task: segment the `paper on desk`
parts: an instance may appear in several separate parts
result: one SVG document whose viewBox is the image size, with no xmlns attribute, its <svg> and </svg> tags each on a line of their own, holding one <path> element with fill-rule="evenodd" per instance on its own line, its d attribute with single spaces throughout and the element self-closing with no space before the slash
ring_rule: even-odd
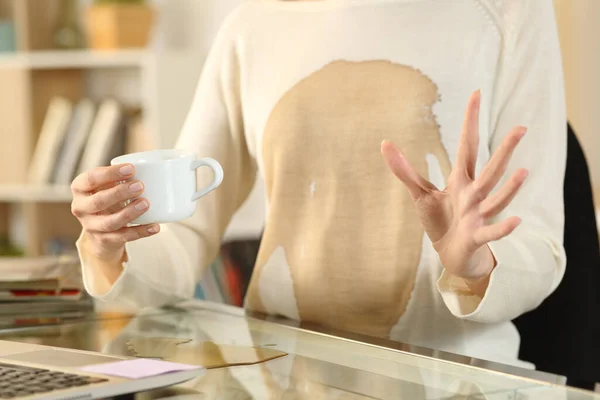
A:
<svg viewBox="0 0 600 400">
<path fill-rule="evenodd" d="M 81 368 L 82 371 L 124 378 L 135 379 L 147 378 L 172 372 L 190 370 L 200 368 L 197 366 L 170 362 L 148 359 L 133 359 L 110 363 L 88 366 Z"/>
</svg>

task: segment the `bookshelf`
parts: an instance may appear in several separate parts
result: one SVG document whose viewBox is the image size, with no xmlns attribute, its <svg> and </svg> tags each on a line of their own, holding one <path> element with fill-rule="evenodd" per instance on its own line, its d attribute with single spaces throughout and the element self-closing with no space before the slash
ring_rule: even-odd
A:
<svg viewBox="0 0 600 400">
<path fill-rule="evenodd" d="M 27 257 L 22 257 L 23 261 L 33 262 L 48 254 L 48 242 L 55 237 L 74 242 L 80 233 L 80 226 L 70 212 L 71 194 L 70 187 L 47 184 L 34 184 L 28 180 L 27 173 L 51 99 L 59 95 L 74 102 L 86 96 L 97 102 L 105 96 L 114 96 L 128 108 L 141 111 L 140 125 L 144 135 L 133 135 L 134 149 L 144 149 L 143 140 L 150 139 L 150 147 L 169 147 L 174 143 L 189 109 L 197 80 L 218 25 L 215 21 L 225 17 L 238 0 L 225 2 L 218 0 L 191 2 L 187 0 L 152 1 L 158 11 L 169 9 L 161 14 L 152 46 L 144 49 L 96 50 L 55 50 L 50 40 L 51 22 L 58 14 L 61 0 L 0 0 L 0 20 L 8 11 L 16 24 L 17 52 L 0 53 L 0 155 L 0 238 L 16 231 L 19 245 Z M 246 243 L 245 239 L 259 237 L 264 213 L 262 184 L 258 181 L 251 197 L 233 219 L 222 241 L 229 243 L 211 269 L 216 279 L 203 288 L 206 296 L 212 300 L 238 302 L 247 282 L 256 249 L 254 243 Z M 15 264 L 14 258 L 0 258 L 0 263 Z M 80 0 L 80 7 L 88 6 L 92 0 Z M 195 21 L 190 23 L 181 31 L 181 21 Z M 118 303 L 109 306 L 119 308 Z"/>
<path fill-rule="evenodd" d="M 101 68 L 142 68 L 151 54 L 143 50 L 128 50 L 106 51 L 80 50 L 43 50 L 17 54 L 0 54 L 0 70 L 5 69 L 20 68 L 32 70 L 53 69 Z"/>
<path fill-rule="evenodd" d="M 157 109 L 147 95 L 157 93 L 152 84 L 152 64 L 156 59 L 152 52 L 144 48 L 109 50 L 62 50 L 54 48 L 53 34 L 63 6 L 62 0 L 0 0 L 0 19 L 8 17 L 14 28 L 15 52 L 0 52 L 0 157 L 0 236 L 10 236 L 18 225 L 20 238 L 19 244 L 26 256 L 37 257 L 45 254 L 49 242 L 56 239 L 70 243 L 74 243 L 80 232 L 79 222 L 70 213 L 71 189 L 67 185 L 33 184 L 28 180 L 28 171 L 51 100 L 59 96 L 76 104 L 81 98 L 89 98 L 98 103 L 104 98 L 93 98 L 99 96 L 113 96 L 120 101 L 124 91 L 129 98 L 123 101 L 124 111 L 128 113 L 133 109 L 141 112 L 141 125 L 150 125 L 147 121 L 155 121 L 159 118 L 150 114 Z M 115 75 L 124 74 L 125 84 L 115 81 Z M 91 93 L 99 87 L 103 89 L 101 95 Z M 85 21 L 80 21 L 81 28 L 85 33 Z M 136 92 L 132 105 L 131 91 Z M 90 2 L 82 2 L 79 6 L 86 5 Z"/>
<path fill-rule="evenodd" d="M 72 199 L 71 191 L 69 186 L 47 185 L 12 184 L 11 184 L 0 185 L 0 202 L 9 203 L 13 203 L 17 202 L 22 203 L 70 203 Z"/>
</svg>

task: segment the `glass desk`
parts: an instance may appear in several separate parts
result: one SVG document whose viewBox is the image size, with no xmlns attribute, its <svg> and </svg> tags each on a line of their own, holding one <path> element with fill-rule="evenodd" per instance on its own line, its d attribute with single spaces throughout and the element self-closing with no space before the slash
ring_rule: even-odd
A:
<svg viewBox="0 0 600 400">
<path fill-rule="evenodd" d="M 216 344 L 216 358 L 223 363 L 236 363 L 236 353 L 230 350 L 240 349 L 243 354 L 280 351 L 280 357 L 251 365 L 223 366 L 211 369 L 202 377 L 175 387 L 135 395 L 140 399 L 375 399 L 488 399 L 492 400 L 545 399 L 600 400 L 600 395 L 567 388 L 558 384 L 562 378 L 533 371 L 525 371 L 391 342 L 329 332 L 315 327 L 297 326 L 288 321 L 272 320 L 259 315 L 247 314 L 236 308 L 192 300 L 175 308 L 145 311 L 136 315 L 114 314 L 93 314 L 81 321 L 55 326 L 44 326 L 0 332 L 0 339 L 95 351 L 122 356 L 137 356 L 136 351 L 150 351 L 181 355 L 188 362 L 202 343 Z M 171 346 L 163 346 L 166 340 Z"/>
</svg>

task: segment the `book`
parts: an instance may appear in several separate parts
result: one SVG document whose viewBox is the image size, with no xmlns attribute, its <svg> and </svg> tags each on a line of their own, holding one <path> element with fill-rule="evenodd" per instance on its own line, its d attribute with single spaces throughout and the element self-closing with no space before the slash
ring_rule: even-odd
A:
<svg viewBox="0 0 600 400">
<path fill-rule="evenodd" d="M 224 259 L 220 256 L 211 266 L 214 276 L 216 280 L 219 291 L 223 299 L 222 303 L 228 304 L 232 304 L 232 300 L 230 291 L 227 282 L 225 272 L 224 263 Z"/>
<path fill-rule="evenodd" d="M 94 310 L 94 301 L 84 290 L 80 263 L 77 253 L 68 255 L 33 257 L 8 257 L 0 258 L 0 327 L 12 327 L 30 325 L 46 324 L 49 320 L 60 322 L 65 320 L 65 313 L 76 313 L 83 316 Z M 57 318 L 55 314 L 62 314 Z"/>
<path fill-rule="evenodd" d="M 69 322 L 72 322 L 78 320 L 83 320 L 86 316 L 88 312 L 75 311 L 73 312 L 44 314 L 38 315 L 14 315 L 0 316 L 0 329 L 10 329 L 40 326 L 59 325 Z"/>
<path fill-rule="evenodd" d="M 59 290 L 0 290 L 0 304 L 3 302 L 26 301 L 25 300 L 34 302 L 43 301 L 73 301 L 80 300 L 83 295 L 82 291 L 78 289 L 61 289 Z"/>
<path fill-rule="evenodd" d="M 125 146 L 124 153 L 127 154 L 156 150 L 158 147 L 146 128 L 140 113 L 134 113 L 129 119 L 127 126 L 127 131 L 125 139 Z"/>
<path fill-rule="evenodd" d="M 71 255 L 28 257 L 0 257 L 0 278 L 2 282 L 28 282 L 44 280 L 59 280 L 61 288 L 76 288 L 80 289 L 82 286 L 82 278 L 81 274 L 80 261 L 76 253 Z"/>
<path fill-rule="evenodd" d="M 70 302 L 58 301 L 32 302 L 28 301 L 22 301 L 6 302 L 0 303 L 0 316 L 13 315 L 41 315 L 55 313 L 75 312 L 90 311 L 94 309 L 94 304 L 92 299 L 88 296 L 84 296 L 79 300 Z"/>
<path fill-rule="evenodd" d="M 228 258 L 225 258 L 223 266 L 225 274 L 227 286 L 228 290 L 230 294 L 231 304 L 232 305 L 240 307 L 243 305 L 242 282 L 241 274 L 238 267 L 234 264 L 232 260 Z"/>
<path fill-rule="evenodd" d="M 34 184 L 48 184 L 51 180 L 54 167 L 72 115 L 72 103 L 68 100 L 62 97 L 54 97 L 50 102 L 43 122 L 41 130 L 30 165 L 28 173 L 28 182 Z"/>
<path fill-rule="evenodd" d="M 76 105 L 67 133 L 63 142 L 58 161 L 53 174 L 52 183 L 59 185 L 69 185 L 73 180 L 86 143 L 90 133 L 94 119 L 95 111 L 95 105 L 90 99 L 82 99 Z"/>
<path fill-rule="evenodd" d="M 195 297 L 204 300 L 228 304 L 242 307 L 260 244 L 260 240 L 242 240 L 240 241 L 222 243 L 219 254 L 211 264 L 196 288 Z"/>
<path fill-rule="evenodd" d="M 208 268 L 204 276 L 199 285 L 200 285 L 201 290 L 204 295 L 206 300 L 218 303 L 224 303 L 224 299 L 212 268 Z"/>
<path fill-rule="evenodd" d="M 124 116 L 120 103 L 113 99 L 108 99 L 101 102 L 95 118 L 79 165 L 77 175 L 101 166 L 108 165 L 111 159 L 120 152 L 119 147 L 124 147 L 124 138 L 118 135 L 123 132 Z"/>
<path fill-rule="evenodd" d="M 7 290 L 58 290 L 60 287 L 60 281 L 57 279 L 40 279 L 38 280 L 16 280 L 8 281 L 4 280 L 0 281 L 0 291 Z"/>
</svg>

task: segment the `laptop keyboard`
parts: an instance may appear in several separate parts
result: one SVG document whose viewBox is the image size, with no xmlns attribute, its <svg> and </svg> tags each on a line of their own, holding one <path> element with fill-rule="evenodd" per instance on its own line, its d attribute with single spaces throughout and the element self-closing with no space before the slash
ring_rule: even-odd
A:
<svg viewBox="0 0 600 400">
<path fill-rule="evenodd" d="M 0 363 L 0 399 L 15 398 L 23 397 L 55 391 L 101 383 L 106 382 L 107 379 L 98 378 L 80 375 L 63 373 L 55 371 L 5 364 Z"/>
</svg>

